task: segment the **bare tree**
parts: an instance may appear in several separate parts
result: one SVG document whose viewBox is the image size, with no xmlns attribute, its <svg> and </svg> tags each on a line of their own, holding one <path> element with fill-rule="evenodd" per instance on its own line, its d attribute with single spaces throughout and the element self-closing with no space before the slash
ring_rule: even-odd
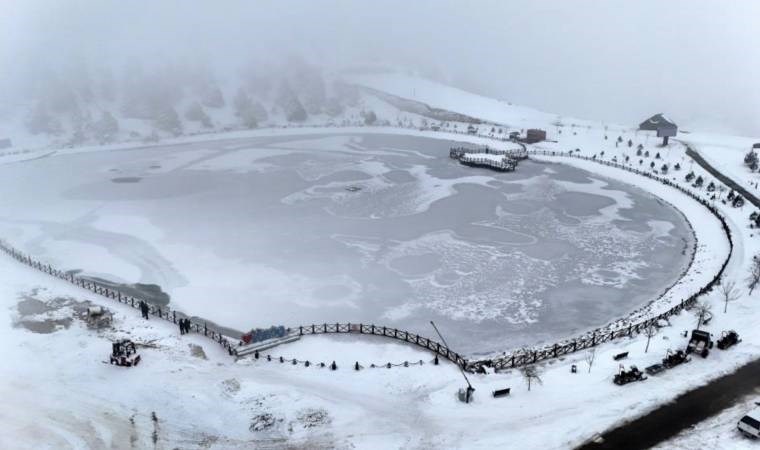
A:
<svg viewBox="0 0 760 450">
<path fill-rule="evenodd" d="M 651 339 L 654 336 L 658 333 L 659 329 L 654 322 L 644 329 L 644 333 L 647 337 L 647 342 L 645 350 L 645 354 L 646 352 L 647 354 Z"/>
<path fill-rule="evenodd" d="M 584 358 L 588 365 L 588 373 L 590 373 L 595 357 L 596 347 L 593 347 L 585 353 Z"/>
<path fill-rule="evenodd" d="M 736 282 L 732 280 L 730 281 L 726 281 L 721 284 L 720 292 L 724 302 L 724 313 L 728 312 L 727 311 L 728 303 L 739 299 L 741 295 L 739 291 L 736 287 Z"/>
<path fill-rule="evenodd" d="M 753 259 L 752 265 L 751 265 L 747 279 L 749 291 L 749 295 L 751 295 L 753 291 L 760 281 L 760 258 L 757 254 Z"/>
<path fill-rule="evenodd" d="M 531 366 L 526 366 L 521 369 L 521 372 L 528 386 L 528 390 L 531 391 L 531 385 L 533 381 L 537 382 L 542 385 L 542 382 L 538 368 L 534 365 L 529 365 Z"/>
<path fill-rule="evenodd" d="M 695 311 L 695 315 L 699 318 L 696 327 L 697 331 L 703 323 L 706 318 L 710 318 L 712 316 L 711 309 L 712 311 L 712 306 L 706 299 L 696 305 Z"/>
</svg>

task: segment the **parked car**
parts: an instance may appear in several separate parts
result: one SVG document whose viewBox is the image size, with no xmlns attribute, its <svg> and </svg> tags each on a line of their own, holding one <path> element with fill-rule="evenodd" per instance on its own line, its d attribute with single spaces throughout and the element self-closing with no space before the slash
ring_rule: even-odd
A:
<svg viewBox="0 0 760 450">
<path fill-rule="evenodd" d="M 756 407 L 740 419 L 737 425 L 738 429 L 744 434 L 752 438 L 756 438 L 760 437 L 760 407 Z"/>
</svg>

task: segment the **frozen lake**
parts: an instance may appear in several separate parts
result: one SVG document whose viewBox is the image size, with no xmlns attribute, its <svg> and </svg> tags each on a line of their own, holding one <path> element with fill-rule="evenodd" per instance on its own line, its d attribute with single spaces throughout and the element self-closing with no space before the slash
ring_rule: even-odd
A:
<svg viewBox="0 0 760 450">
<path fill-rule="evenodd" d="M 500 350 L 562 338 L 608 323 L 652 299 L 681 274 L 689 260 L 693 237 L 681 213 L 639 189 L 563 165 L 525 161 L 514 174 L 464 167 L 448 158 L 449 141 L 403 136 L 362 134 L 254 138 L 66 155 L 1 166 L 0 238 L 59 267 L 118 282 L 160 285 L 175 307 L 241 330 L 253 327 L 351 321 L 394 326 L 433 337 L 429 321 L 435 320 L 454 349 L 467 353 Z"/>
</svg>

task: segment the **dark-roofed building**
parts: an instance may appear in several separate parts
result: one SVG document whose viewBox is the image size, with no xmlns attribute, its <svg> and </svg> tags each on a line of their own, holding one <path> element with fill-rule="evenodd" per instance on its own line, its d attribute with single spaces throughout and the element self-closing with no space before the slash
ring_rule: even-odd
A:
<svg viewBox="0 0 760 450">
<path fill-rule="evenodd" d="M 525 142 L 531 144 L 539 142 L 546 140 L 546 131 L 541 129 L 527 129 L 526 135 Z"/>
<path fill-rule="evenodd" d="M 669 137 L 677 135 L 677 125 L 665 117 L 662 113 L 657 113 L 640 124 L 639 129 L 644 130 L 656 131 L 658 137 L 663 137 L 663 145 L 667 145 Z"/>
</svg>

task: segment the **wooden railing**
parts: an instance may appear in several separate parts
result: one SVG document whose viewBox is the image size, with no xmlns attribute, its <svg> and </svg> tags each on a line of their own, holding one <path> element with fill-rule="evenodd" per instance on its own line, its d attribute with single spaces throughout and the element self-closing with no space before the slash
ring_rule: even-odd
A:
<svg viewBox="0 0 760 450">
<path fill-rule="evenodd" d="M 139 309 L 141 299 L 124 293 L 118 290 L 89 279 L 76 276 L 72 273 L 57 269 L 48 264 L 43 263 L 16 249 L 0 239 L 0 250 L 20 262 L 45 273 L 90 291 L 94 293 L 117 301 L 132 308 Z M 216 331 L 205 322 L 200 322 L 170 308 L 156 305 L 148 304 L 150 315 L 177 324 L 180 318 L 187 318 L 190 322 L 190 330 L 208 337 L 224 347 L 231 356 L 234 352 L 234 347 L 229 338 Z"/>
<path fill-rule="evenodd" d="M 291 334 L 304 335 L 336 333 L 351 333 L 381 336 L 398 340 L 418 346 L 430 351 L 462 367 L 467 367 L 468 362 L 464 357 L 438 342 L 433 340 L 404 330 L 371 324 L 343 323 L 335 323 L 331 324 L 326 323 L 306 326 L 301 326 L 291 329 Z"/>
<path fill-rule="evenodd" d="M 624 328 L 601 328 L 576 338 L 537 348 L 517 350 L 494 359 L 467 360 L 461 355 L 433 340 L 399 329 L 369 324 L 340 323 L 303 326 L 289 329 L 289 333 L 303 335 L 333 333 L 351 333 L 381 336 L 406 342 L 428 350 L 468 370 L 475 370 L 480 366 L 488 366 L 500 369 L 520 367 L 593 347 L 617 338 L 635 335 L 661 320 L 677 314 L 695 303 L 697 298 L 710 291 L 721 278 L 733 253 L 734 245 L 731 232 L 724 217 L 713 204 L 690 190 L 668 179 L 643 170 L 633 168 L 622 164 L 574 154 L 570 152 L 535 150 L 528 150 L 528 154 L 548 156 L 577 158 L 628 171 L 652 179 L 679 190 L 700 203 L 718 219 L 729 242 L 729 253 L 712 280 L 688 298 L 682 300 L 665 312 Z M 34 259 L 0 240 L 0 249 L 18 261 L 36 269 L 134 308 L 139 308 L 140 299 L 123 293 L 116 289 L 57 269 Z M 230 338 L 209 327 L 207 323 L 191 319 L 191 330 L 208 337 L 223 346 L 231 355 L 235 355 L 235 345 L 230 342 Z M 150 314 L 176 324 L 179 318 L 187 316 L 167 308 L 150 304 Z M 506 141 L 510 139 L 491 136 L 480 136 L 495 140 Z M 441 130 L 446 133 L 457 132 L 452 130 Z"/>
</svg>

